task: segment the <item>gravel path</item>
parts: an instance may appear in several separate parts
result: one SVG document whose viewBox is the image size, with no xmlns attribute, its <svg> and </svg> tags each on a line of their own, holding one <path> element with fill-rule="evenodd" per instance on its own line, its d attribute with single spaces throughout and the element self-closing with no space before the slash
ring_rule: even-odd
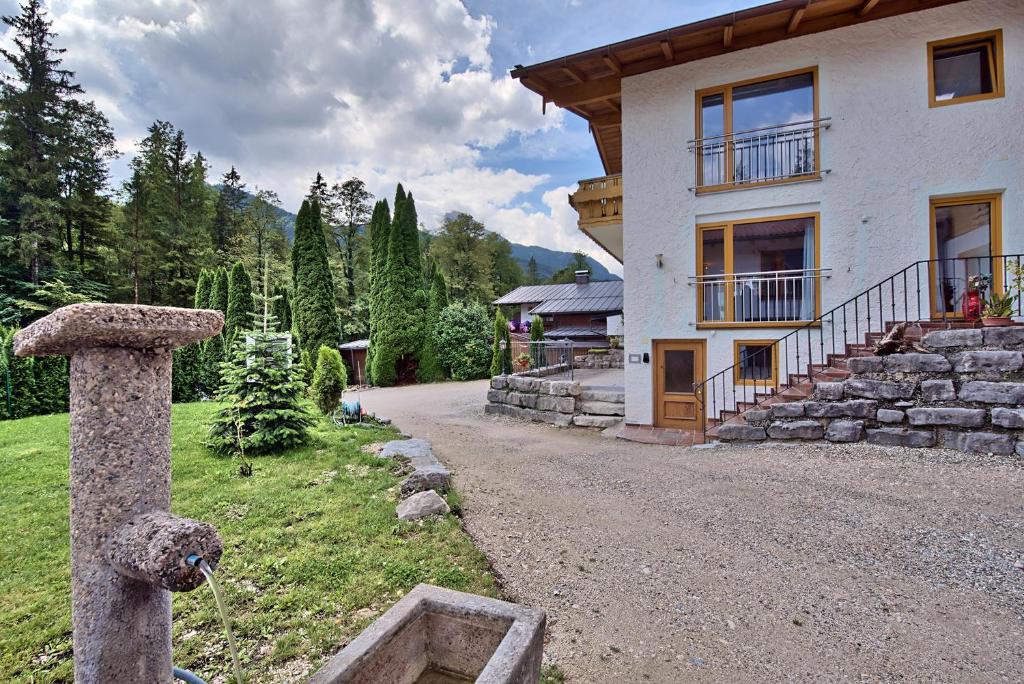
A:
<svg viewBox="0 0 1024 684">
<path fill-rule="evenodd" d="M 549 618 L 547 654 L 575 682 L 780 681 L 1024 681 L 1024 467 L 1014 458 L 968 456 L 950 451 L 808 444 L 686 449 L 627 443 L 594 432 L 520 423 L 482 415 L 486 382 L 371 390 L 362 394 L 364 404 L 416 436 L 432 441 L 436 454 L 452 468 L 465 501 L 465 522 L 514 600 L 546 608 Z"/>
</svg>

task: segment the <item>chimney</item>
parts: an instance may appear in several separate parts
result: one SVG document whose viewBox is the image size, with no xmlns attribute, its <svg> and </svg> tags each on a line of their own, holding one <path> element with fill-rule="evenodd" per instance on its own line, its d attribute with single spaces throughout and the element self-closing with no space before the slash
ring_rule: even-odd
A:
<svg viewBox="0 0 1024 684">
<path fill-rule="evenodd" d="M 578 285 L 585 285 L 589 284 L 590 280 L 590 273 L 589 269 L 575 271 L 575 283 Z"/>
</svg>

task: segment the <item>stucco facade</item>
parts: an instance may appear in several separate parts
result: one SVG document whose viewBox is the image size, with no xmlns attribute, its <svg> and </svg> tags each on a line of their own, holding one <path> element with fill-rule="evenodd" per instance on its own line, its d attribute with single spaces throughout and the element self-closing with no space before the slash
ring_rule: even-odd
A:
<svg viewBox="0 0 1024 684">
<path fill-rule="evenodd" d="M 821 283 L 821 310 L 826 311 L 917 260 L 930 258 L 930 200 L 941 197 L 985 193 L 1001 195 L 1002 254 L 1024 253 L 1024 3 L 1019 0 L 974 0 L 779 42 L 624 78 L 622 82 L 623 180 L 626 210 L 623 221 L 627 355 L 652 354 L 652 341 L 662 339 L 707 339 L 707 375 L 734 364 L 734 339 L 780 338 L 793 327 L 745 329 L 697 329 L 697 290 L 689 279 L 698 273 L 695 232 L 697 224 L 813 212 L 820 214 L 820 267 L 832 270 Z M 831 127 L 820 134 L 822 180 L 696 195 L 695 160 L 687 142 L 695 137 L 695 90 L 799 69 L 817 66 L 820 117 L 831 117 Z M 1003 32 L 1005 97 L 929 108 L 927 42 L 1000 28 Z M 647 425 L 653 422 L 653 376 L 651 363 L 626 363 L 626 422 Z"/>
</svg>

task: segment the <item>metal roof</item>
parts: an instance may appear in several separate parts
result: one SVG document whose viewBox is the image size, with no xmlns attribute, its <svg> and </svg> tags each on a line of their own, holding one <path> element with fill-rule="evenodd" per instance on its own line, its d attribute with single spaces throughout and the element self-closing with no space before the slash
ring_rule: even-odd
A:
<svg viewBox="0 0 1024 684">
<path fill-rule="evenodd" d="M 530 313 L 540 314 L 620 311 L 623 306 L 623 280 L 591 282 L 583 285 L 569 284 L 530 286 L 522 286 L 495 301 L 495 305 L 529 304 L 537 303 Z"/>
<path fill-rule="evenodd" d="M 591 337 L 598 337 L 602 338 L 606 337 L 606 331 L 600 330 L 587 326 L 572 326 L 568 327 L 563 327 L 550 330 L 545 330 L 544 334 L 545 338 L 568 338 Z"/>
<path fill-rule="evenodd" d="M 369 345 L 369 339 L 359 339 L 361 340 L 356 340 L 342 344 L 339 347 L 340 350 L 358 350 L 367 349 Z"/>
</svg>

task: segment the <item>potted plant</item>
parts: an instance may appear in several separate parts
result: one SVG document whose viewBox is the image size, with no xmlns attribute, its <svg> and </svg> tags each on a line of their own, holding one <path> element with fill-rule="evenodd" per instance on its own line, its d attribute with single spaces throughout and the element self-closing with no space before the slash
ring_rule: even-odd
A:
<svg viewBox="0 0 1024 684">
<path fill-rule="evenodd" d="M 990 275 L 971 275 L 967 280 L 967 288 L 963 295 L 963 301 L 962 312 L 966 321 L 972 321 L 976 320 L 981 316 L 984 303 L 984 297 L 990 283 Z"/>
<path fill-rule="evenodd" d="M 525 370 L 529 367 L 530 363 L 530 355 L 526 353 L 521 353 L 515 358 L 515 362 L 519 370 Z"/>
<path fill-rule="evenodd" d="M 1015 297 L 1009 292 L 1002 294 L 993 292 L 988 301 L 982 313 L 982 325 L 990 327 L 999 327 L 1012 325 L 1013 305 Z"/>
</svg>

